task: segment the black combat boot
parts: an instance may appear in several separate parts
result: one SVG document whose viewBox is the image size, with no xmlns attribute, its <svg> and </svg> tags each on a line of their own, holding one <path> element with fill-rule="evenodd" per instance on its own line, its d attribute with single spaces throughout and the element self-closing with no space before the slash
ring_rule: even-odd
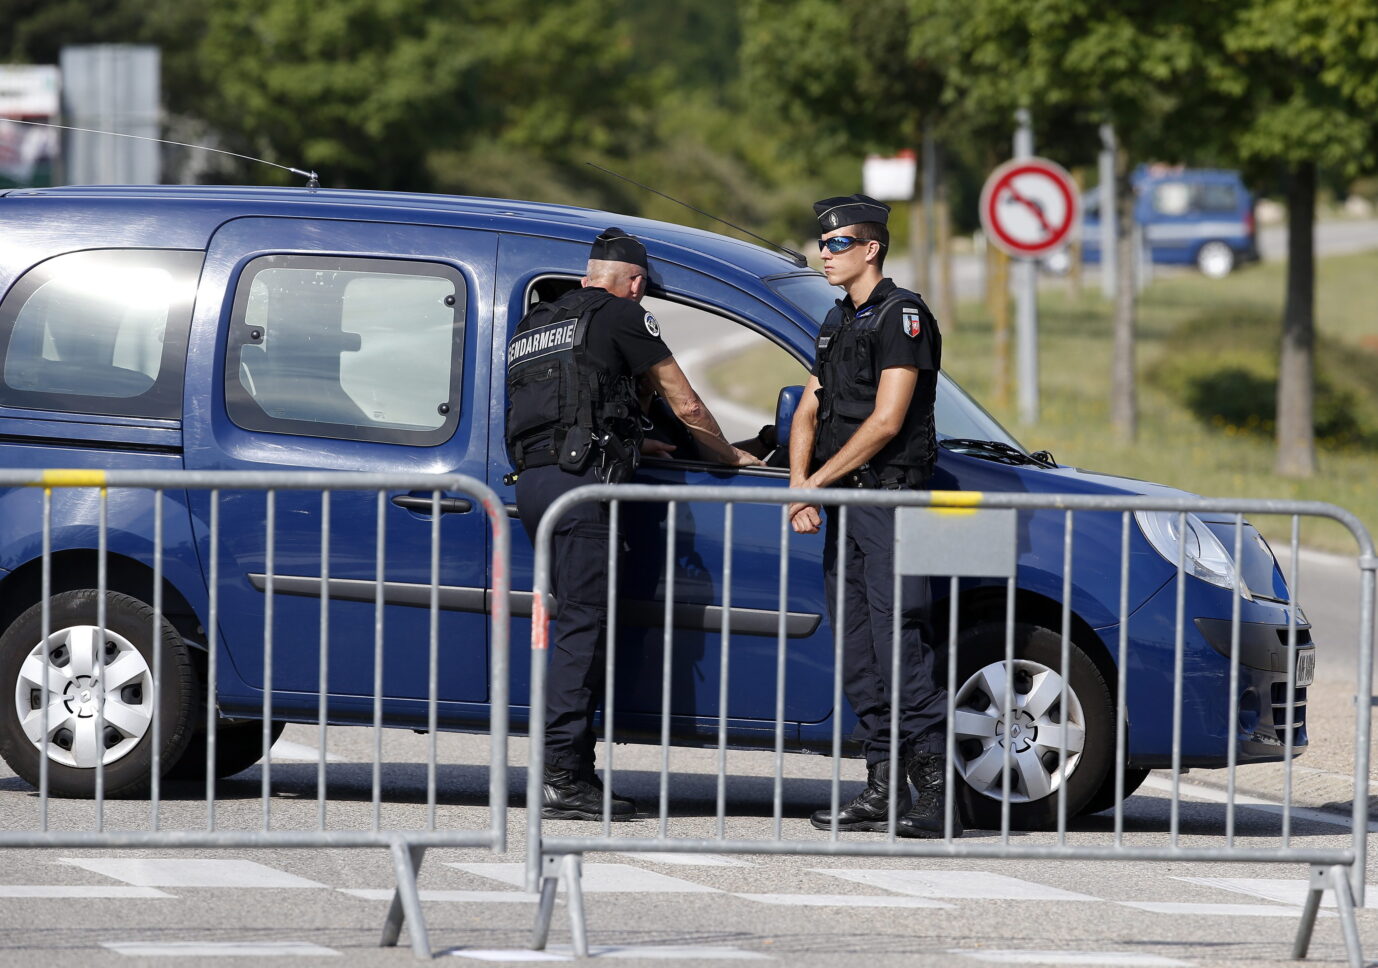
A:
<svg viewBox="0 0 1378 968">
<path fill-rule="evenodd" d="M 546 766 L 543 775 L 543 798 L 542 817 L 546 819 L 567 819 L 601 821 L 603 817 L 603 787 L 591 770 L 575 770 Z M 632 820 L 636 812 L 633 801 L 619 797 L 614 793 L 611 802 L 611 819 L 615 821 Z"/>
<path fill-rule="evenodd" d="M 886 760 L 868 767 L 868 784 L 861 793 L 840 808 L 838 816 L 838 831 L 888 831 L 888 806 L 890 783 L 890 763 Z M 906 784 L 901 780 L 900 788 L 897 792 L 896 816 L 903 816 L 910 810 L 912 801 Z M 810 820 L 812 825 L 819 830 L 830 830 L 832 816 L 828 809 L 815 811 Z"/>
<path fill-rule="evenodd" d="M 913 809 L 900 818 L 896 831 L 898 836 L 917 838 L 942 838 L 944 834 L 945 776 L 945 757 L 939 753 L 916 751 L 909 754 L 906 760 L 906 772 L 916 791 L 916 798 Z M 954 799 L 953 838 L 960 837 L 964 832 Z"/>
</svg>

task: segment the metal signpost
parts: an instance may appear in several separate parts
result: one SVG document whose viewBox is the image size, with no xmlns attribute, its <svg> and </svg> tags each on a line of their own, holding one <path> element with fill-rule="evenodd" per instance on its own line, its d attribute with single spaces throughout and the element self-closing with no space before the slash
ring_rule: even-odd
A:
<svg viewBox="0 0 1378 968">
<path fill-rule="evenodd" d="M 1032 156 L 1032 135 L 1025 125 L 1016 141 L 1016 158 L 992 171 L 983 188 L 980 203 L 980 219 L 987 238 L 1019 262 L 1017 291 L 1018 367 L 1020 418 L 1026 423 L 1037 422 L 1039 408 L 1038 385 L 1036 288 L 1038 259 L 1070 241 L 1081 217 L 1079 195 L 1071 176 L 1058 164 Z"/>
</svg>

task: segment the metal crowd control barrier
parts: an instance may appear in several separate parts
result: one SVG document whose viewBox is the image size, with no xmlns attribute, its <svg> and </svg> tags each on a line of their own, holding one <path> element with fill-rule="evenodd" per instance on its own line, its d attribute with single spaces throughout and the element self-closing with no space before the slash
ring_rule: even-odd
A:
<svg viewBox="0 0 1378 968">
<path fill-rule="evenodd" d="M 51 669 L 53 490 L 73 488 L 94 490 L 95 520 L 98 536 L 98 631 L 106 638 L 108 508 L 111 489 L 151 490 L 153 533 L 148 549 L 152 579 L 152 669 L 163 669 L 164 533 L 167 492 L 209 491 L 207 612 L 202 618 L 207 639 L 205 827 L 164 828 L 160 754 L 162 723 L 157 695 L 160 684 L 152 675 L 152 751 L 147 829 L 111 829 L 107 816 L 104 757 L 95 757 L 94 830 L 56 829 L 50 826 L 49 701 L 42 704 L 37 830 L 0 830 L 0 848 L 387 848 L 398 880 L 382 933 L 382 946 L 396 945 L 405 921 L 415 955 L 432 957 L 415 878 L 428 847 L 483 847 L 502 853 L 506 841 L 510 550 L 509 525 L 503 503 L 482 482 L 464 475 L 386 474 L 318 472 L 163 472 L 76 470 L 20 471 L 0 471 L 0 488 L 43 488 L 42 632 L 44 665 Z M 437 818 L 437 774 L 441 513 L 463 502 L 442 492 L 472 494 L 489 520 L 491 540 L 491 718 L 487 823 L 479 829 L 451 829 Z M 281 491 L 319 491 L 320 621 L 318 644 L 320 748 L 316 759 L 318 819 L 313 829 L 274 829 L 271 817 L 273 720 L 275 499 Z M 327 681 L 331 643 L 329 626 L 332 493 L 376 492 L 376 576 L 369 584 L 375 588 L 372 795 L 370 829 L 332 829 L 327 824 Z M 216 786 L 218 678 L 221 662 L 220 620 L 221 492 L 262 491 L 265 499 L 265 537 L 261 793 L 262 826 L 259 830 L 229 829 L 217 818 Z M 430 555 L 426 791 L 426 817 L 415 829 L 390 829 L 382 820 L 382 726 L 386 492 L 412 492 L 410 509 L 430 516 Z M 95 737 L 105 736 L 105 689 L 94 689 Z M 105 675 L 106 649 L 95 648 L 92 686 Z"/>
<path fill-rule="evenodd" d="M 588 953 L 581 881 L 582 856 L 592 851 L 687 852 L 1064 860 L 1290 863 L 1309 864 L 1312 874 L 1292 955 L 1305 958 L 1323 890 L 1334 891 L 1350 965 L 1363 964 L 1354 907 L 1363 905 L 1370 751 L 1370 704 L 1375 598 L 1376 550 L 1362 522 L 1344 509 L 1317 502 L 1002 493 L 811 490 L 689 486 L 594 485 L 572 491 L 553 503 L 538 529 L 534 574 L 527 889 L 540 894 L 534 937 L 538 950 L 546 944 L 557 888 L 565 884 L 575 954 Z M 1223 847 L 1182 843 L 1180 830 L 1185 571 L 1185 551 L 1177 557 L 1172 774 L 1168 846 L 1137 846 L 1125 839 L 1124 816 L 1131 513 L 1136 511 L 1173 513 L 1182 535 L 1189 512 L 1227 513 L 1233 517 L 1234 557 L 1239 562 L 1245 514 L 1292 517 L 1291 590 L 1296 601 L 1299 521 L 1303 515 L 1334 519 L 1357 539 L 1362 581 L 1358 656 L 1352 825 L 1349 847 L 1316 847 L 1297 843 L 1292 832 L 1292 785 L 1297 677 L 1297 609 L 1288 609 L 1284 797 L 1279 845 L 1244 847 L 1235 837 L 1237 742 L 1228 743 L 1228 789 Z M 900 574 L 950 576 L 947 652 L 946 783 L 943 838 L 902 840 L 895 836 L 897 783 L 890 786 L 888 836 L 864 835 L 840 839 L 836 817 L 840 803 L 842 637 L 835 624 L 831 801 L 832 828 L 826 839 L 787 838 L 781 826 L 789 523 L 786 506 L 795 501 L 839 507 L 840 543 L 846 542 L 847 509 L 860 506 L 897 508 L 894 635 L 898 635 Z M 1081 512 L 1121 512 L 1120 583 L 1116 696 L 1114 829 L 1109 843 L 1069 843 L 1065 782 L 1058 785 L 1056 843 L 1011 838 L 1011 743 L 1003 743 L 1000 839 L 953 839 L 954 797 L 953 752 L 959 610 L 958 577 L 1006 578 L 1003 722 L 1012 721 L 1017 511 L 1064 511 L 1061 643 L 1062 708 L 1066 710 L 1074 516 Z M 549 593 L 554 526 L 572 506 L 588 502 L 608 502 L 611 526 L 606 674 L 608 685 L 604 708 L 603 823 L 585 836 L 545 836 L 540 811 L 545 744 L 544 710 L 548 627 L 558 603 Z M 716 838 L 671 838 L 668 796 L 676 503 L 725 503 Z M 732 585 L 732 512 L 734 505 L 780 505 L 780 577 L 773 829 L 768 837 L 731 839 L 726 835 L 725 758 Z M 654 836 L 612 836 L 613 672 L 616 654 L 617 562 L 620 506 L 629 502 L 668 503 L 659 813 Z M 1228 736 L 1238 727 L 1241 576 L 1236 568 L 1230 638 Z M 891 699 L 891 775 L 900 778 L 897 693 Z M 1060 765 L 1067 762 L 1068 730 L 1060 730 Z M 845 574 L 838 574 L 837 614 L 842 613 Z M 900 650 L 896 649 L 892 681 L 899 679 Z"/>
</svg>

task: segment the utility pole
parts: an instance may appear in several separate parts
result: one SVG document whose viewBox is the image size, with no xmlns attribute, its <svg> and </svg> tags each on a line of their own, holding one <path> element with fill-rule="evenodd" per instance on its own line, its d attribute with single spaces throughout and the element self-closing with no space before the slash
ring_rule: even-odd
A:
<svg viewBox="0 0 1378 968">
<path fill-rule="evenodd" d="M 1037 285 L 1038 261 L 1032 258 L 1019 259 L 1016 268 L 1016 324 L 1019 419 L 1026 425 L 1036 424 L 1039 418 L 1039 386 Z M 1030 158 L 1035 154 L 1030 112 L 1022 107 L 1015 114 L 1017 126 L 1014 138 L 1013 151 L 1015 159 Z"/>
</svg>

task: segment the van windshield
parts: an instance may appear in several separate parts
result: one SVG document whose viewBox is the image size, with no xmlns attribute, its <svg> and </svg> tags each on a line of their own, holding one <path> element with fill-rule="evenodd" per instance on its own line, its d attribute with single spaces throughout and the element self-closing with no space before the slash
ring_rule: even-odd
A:
<svg viewBox="0 0 1378 968">
<path fill-rule="evenodd" d="M 936 432 L 939 438 L 959 438 L 994 441 L 1007 444 L 1026 454 L 1028 450 L 945 372 L 940 372 L 936 390 L 935 409 Z M 808 273 L 767 280 L 769 285 L 783 298 L 806 314 L 817 326 L 821 326 L 827 314 L 844 293 L 840 288 L 829 285 L 820 273 Z"/>
</svg>

